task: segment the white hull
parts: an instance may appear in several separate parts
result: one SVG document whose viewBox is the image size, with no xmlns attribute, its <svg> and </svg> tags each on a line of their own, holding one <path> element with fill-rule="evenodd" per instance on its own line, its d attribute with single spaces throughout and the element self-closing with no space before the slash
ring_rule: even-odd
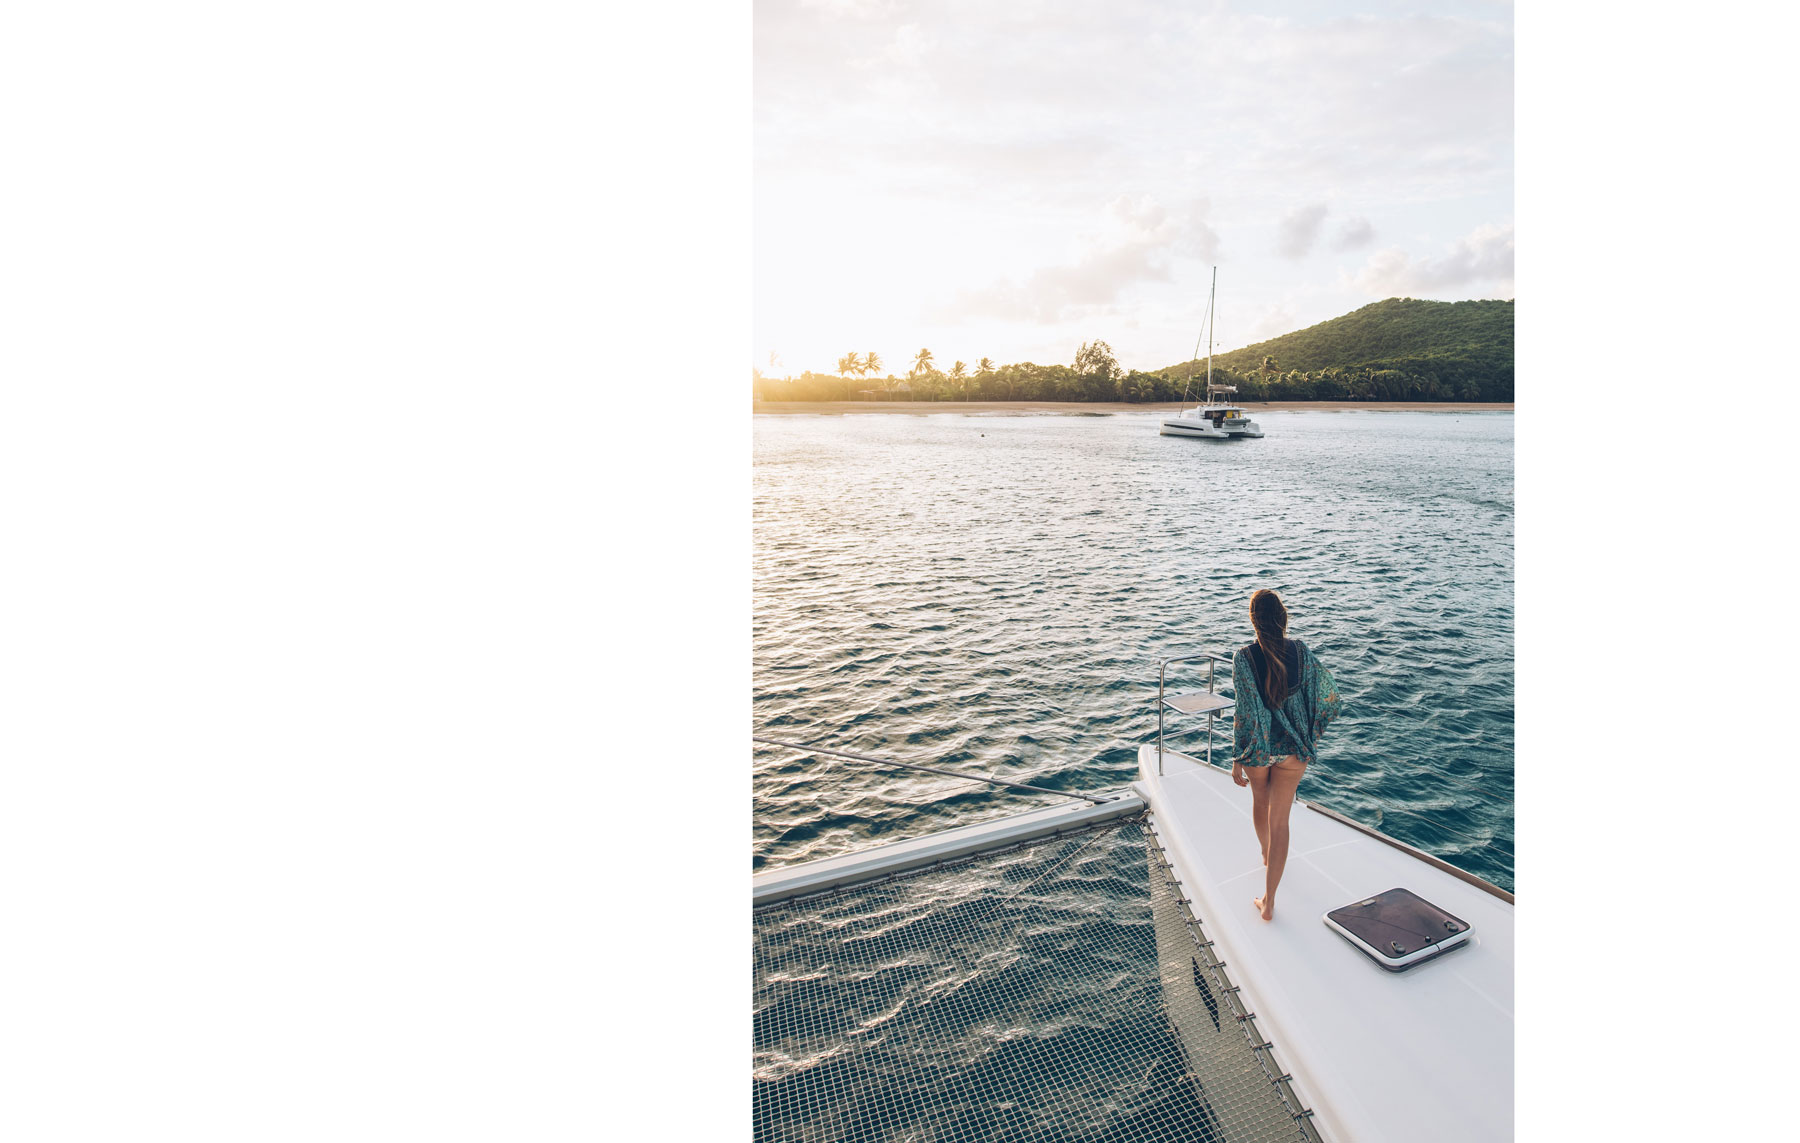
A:
<svg viewBox="0 0 1800 1143">
<path fill-rule="evenodd" d="M 1192 437 L 1211 439 L 1228 439 L 1231 434 L 1213 427 L 1210 422 L 1196 421 L 1163 420 L 1160 431 L 1161 435 Z"/>
<path fill-rule="evenodd" d="M 1153 828 L 1221 961 L 1299 1097 L 1314 1111 L 1320 1134 L 1333 1143 L 1437 1143 L 1450 1138 L 1478 1143 L 1511 1143 L 1513 1136 L 1513 906 L 1510 900 L 1433 864 L 1432 859 L 1299 801 L 1290 820 L 1290 849 L 1274 921 L 1264 923 L 1251 904 L 1262 888 L 1264 873 L 1250 816 L 1250 792 L 1233 784 L 1228 772 L 1168 751 L 1159 775 L 1155 744 L 1141 747 L 1138 792 L 1151 804 Z M 1473 926 L 1468 944 L 1400 974 L 1385 971 L 1322 922 L 1326 912 L 1396 887 L 1406 887 Z"/>
<path fill-rule="evenodd" d="M 1215 427 L 1210 421 L 1180 418 L 1172 418 L 1161 421 L 1160 435 L 1195 437 L 1209 439 L 1260 438 L 1265 434 L 1256 423 L 1248 421 L 1236 426 Z"/>
<path fill-rule="evenodd" d="M 1248 419 L 1243 408 L 1235 404 L 1236 386 L 1214 381 L 1212 369 L 1212 319 L 1216 297 L 1217 267 L 1213 269 L 1213 284 L 1206 313 L 1207 348 L 1206 391 L 1205 402 L 1198 408 L 1187 410 L 1161 422 L 1160 435 L 1195 437 L 1209 439 L 1227 439 L 1235 437 L 1260 438 L 1264 435 L 1259 425 Z M 1183 401 L 1187 400 L 1184 387 Z"/>
</svg>

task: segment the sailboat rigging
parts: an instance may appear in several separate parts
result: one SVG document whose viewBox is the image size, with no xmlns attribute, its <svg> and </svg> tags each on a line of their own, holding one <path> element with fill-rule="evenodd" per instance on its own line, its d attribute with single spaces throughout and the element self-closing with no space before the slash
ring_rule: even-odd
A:
<svg viewBox="0 0 1800 1143">
<path fill-rule="evenodd" d="M 1242 437 L 1261 438 L 1264 434 L 1260 426 L 1248 417 L 1245 410 L 1231 402 L 1236 393 L 1236 386 L 1215 383 L 1212 376 L 1213 322 L 1216 304 L 1217 269 L 1215 265 L 1203 333 L 1207 345 L 1206 396 L 1204 404 L 1161 419 L 1160 435 L 1223 439 Z M 1187 386 L 1184 386 L 1183 403 L 1187 401 Z M 1197 358 L 1199 346 L 1197 338 L 1195 353 Z M 1193 376 L 1190 369 L 1189 384 Z"/>
</svg>

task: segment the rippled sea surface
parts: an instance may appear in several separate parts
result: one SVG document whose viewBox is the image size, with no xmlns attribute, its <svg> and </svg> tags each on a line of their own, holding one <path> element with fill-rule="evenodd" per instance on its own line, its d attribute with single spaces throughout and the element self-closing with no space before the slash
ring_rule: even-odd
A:
<svg viewBox="0 0 1800 1143">
<path fill-rule="evenodd" d="M 1194 1143 L 1302 1138 L 1221 993 L 1223 970 L 1201 970 L 1198 947 L 1142 822 L 1133 820 L 912 876 L 765 907 L 756 916 L 753 1080 L 755 1139 L 772 1143 L 865 1143 L 930 1140 L 1023 1143 Z"/>
<path fill-rule="evenodd" d="M 1247 597 L 1260 586 L 1279 590 L 1290 612 L 1289 634 L 1305 640 L 1334 673 L 1345 702 L 1299 792 L 1510 889 L 1513 885 L 1513 415 L 1509 414 L 1264 412 L 1265 439 L 1221 442 L 1160 437 L 1152 414 L 996 416 L 756 416 L 754 428 L 754 717 L 757 734 L 1075 790 L 1116 788 L 1136 776 L 1136 748 L 1156 735 L 1157 659 L 1200 649 L 1228 653 L 1249 640 Z M 753 755 L 755 869 L 778 866 L 1020 811 L 1062 800 L 759 745 Z M 1203 665 L 1171 679 L 1181 690 L 1206 682 Z M 1203 749 L 1205 734 L 1188 734 L 1171 745 Z"/>
</svg>

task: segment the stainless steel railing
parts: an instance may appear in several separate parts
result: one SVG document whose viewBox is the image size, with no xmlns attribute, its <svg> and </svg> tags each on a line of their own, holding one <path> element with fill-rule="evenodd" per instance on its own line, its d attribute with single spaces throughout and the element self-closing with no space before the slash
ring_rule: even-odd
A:
<svg viewBox="0 0 1800 1143">
<path fill-rule="evenodd" d="M 1300 803 L 1387 842 L 1417 853 L 1436 865 L 1511 902 L 1512 894 L 1446 861 L 1390 836 L 1341 812 L 1308 799 L 1301 799 Z M 1157 701 L 1158 711 L 1158 774 L 1162 776 L 1165 732 L 1165 714 L 1174 700 L 1166 695 L 1166 671 L 1170 664 L 1203 659 L 1209 660 L 1206 694 L 1216 694 L 1217 662 L 1231 662 L 1229 657 L 1207 652 L 1171 657 L 1160 661 Z M 1495 839 L 1475 837 L 1417 809 L 1376 799 L 1377 814 L 1400 813 L 1423 820 L 1434 827 L 1483 847 L 1489 847 L 1508 857 L 1514 856 L 1512 849 Z M 1216 720 L 1228 707 L 1220 706 L 1206 710 L 1207 741 L 1206 764 L 1212 766 L 1212 740 Z M 1236 713 L 1234 701 L 1229 707 L 1234 717 Z M 1484 797 L 1493 797 L 1477 790 Z"/>
<path fill-rule="evenodd" d="M 1203 659 L 1208 661 L 1208 671 L 1207 694 L 1216 694 L 1216 663 L 1221 662 L 1231 662 L 1229 658 L 1210 652 L 1201 652 L 1194 654 L 1165 658 L 1160 661 L 1157 702 L 1158 718 L 1158 746 L 1157 750 L 1158 774 L 1162 775 L 1165 729 L 1164 722 L 1167 709 L 1166 686 L 1166 675 L 1169 664 Z M 1211 766 L 1212 736 L 1217 710 L 1208 710 L 1207 715 L 1207 764 Z"/>
</svg>

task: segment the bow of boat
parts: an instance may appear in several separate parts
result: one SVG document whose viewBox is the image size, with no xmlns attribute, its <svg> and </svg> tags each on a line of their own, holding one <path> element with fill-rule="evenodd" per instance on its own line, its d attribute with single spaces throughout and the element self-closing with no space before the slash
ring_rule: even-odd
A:
<svg viewBox="0 0 1800 1143">
<path fill-rule="evenodd" d="M 1446 1139 L 1509 1141 L 1512 1137 L 1513 904 L 1509 893 L 1330 811 L 1300 801 L 1292 811 L 1290 851 L 1272 921 L 1265 922 L 1251 903 L 1263 890 L 1264 870 L 1249 814 L 1250 796 L 1225 770 L 1167 751 L 1159 775 L 1154 743 L 1141 748 L 1138 790 L 1152 808 L 1151 822 L 1197 915 L 1273 1049 L 1326 1138 L 1389 1143 Z M 1396 887 L 1406 888 L 1473 926 L 1469 943 L 1402 972 L 1388 972 L 1324 924 L 1324 913 Z"/>
</svg>

